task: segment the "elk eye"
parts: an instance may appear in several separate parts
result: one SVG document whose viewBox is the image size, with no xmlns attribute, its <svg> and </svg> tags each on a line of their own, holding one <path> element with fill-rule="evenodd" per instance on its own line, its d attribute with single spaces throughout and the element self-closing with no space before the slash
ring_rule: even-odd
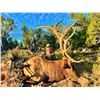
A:
<svg viewBox="0 0 100 100">
<path fill-rule="evenodd" d="M 65 64 L 64 67 L 67 68 L 69 67 L 68 64 Z"/>
<path fill-rule="evenodd" d="M 36 60 L 33 61 L 36 63 Z"/>
</svg>

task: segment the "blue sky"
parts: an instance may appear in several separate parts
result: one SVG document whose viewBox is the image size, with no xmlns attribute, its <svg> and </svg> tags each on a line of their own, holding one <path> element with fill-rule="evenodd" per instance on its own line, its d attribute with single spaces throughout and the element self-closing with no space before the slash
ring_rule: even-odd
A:
<svg viewBox="0 0 100 100">
<path fill-rule="evenodd" d="M 5 17 L 6 18 L 10 18 L 14 20 L 16 27 L 10 34 L 10 36 L 14 39 L 18 39 L 16 40 L 21 41 L 22 39 L 22 30 L 21 28 L 23 23 L 24 23 L 29 27 L 27 28 L 32 28 L 34 29 L 39 26 L 42 26 L 49 25 L 47 26 L 51 25 L 55 25 L 59 20 L 64 19 L 64 21 L 60 24 L 65 25 L 67 24 L 65 23 L 70 24 L 71 24 L 71 20 L 72 21 L 69 14 L 67 13 L 2 13 L 1 15 Z"/>
</svg>

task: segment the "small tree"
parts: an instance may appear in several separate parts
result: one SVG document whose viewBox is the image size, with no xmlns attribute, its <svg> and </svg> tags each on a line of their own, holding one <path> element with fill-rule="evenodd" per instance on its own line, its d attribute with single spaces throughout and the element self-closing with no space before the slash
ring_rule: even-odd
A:
<svg viewBox="0 0 100 100">
<path fill-rule="evenodd" d="M 25 25 L 27 24 L 23 24 L 22 26 L 23 36 L 23 40 L 22 38 L 23 43 L 23 47 L 29 49 L 30 49 L 30 45 L 32 44 L 33 32 L 33 30 L 31 29 L 27 29 L 29 28 Z"/>
<path fill-rule="evenodd" d="M 90 14 L 92 20 L 91 21 L 87 30 L 86 35 L 87 39 L 86 37 L 86 45 L 89 47 L 98 45 L 100 42 L 100 14 L 98 13 L 93 13 L 95 14 Z"/>
<path fill-rule="evenodd" d="M 72 19 L 78 20 L 76 21 L 78 22 L 74 25 L 77 27 L 76 33 L 72 38 L 71 42 L 73 45 L 73 49 L 76 49 L 80 47 L 83 48 L 81 47 L 85 47 L 86 36 L 86 32 L 88 27 L 90 23 L 90 19 L 91 21 L 89 14 L 75 13 L 71 13 L 70 15 Z"/>
<path fill-rule="evenodd" d="M 16 26 L 15 25 L 14 20 L 13 20 L 10 18 L 4 18 L 2 15 L 1 17 L 1 38 L 2 42 L 1 40 L 2 44 L 1 42 L 1 48 L 2 52 L 4 52 L 8 50 L 9 49 L 11 49 L 17 46 L 18 44 L 18 42 L 17 41 L 12 39 L 9 34 L 10 34 L 10 32 L 14 30 Z"/>
</svg>

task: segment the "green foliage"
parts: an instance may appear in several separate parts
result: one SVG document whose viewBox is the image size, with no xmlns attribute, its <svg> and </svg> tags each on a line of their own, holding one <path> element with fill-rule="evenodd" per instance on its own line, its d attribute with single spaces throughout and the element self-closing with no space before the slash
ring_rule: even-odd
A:
<svg viewBox="0 0 100 100">
<path fill-rule="evenodd" d="M 32 50 L 34 53 L 38 52 L 43 51 L 45 46 L 47 42 L 48 37 L 46 33 L 40 29 L 35 29 L 34 31 L 32 43 Z"/>
<path fill-rule="evenodd" d="M 33 32 L 33 30 L 31 29 L 27 29 L 29 28 L 25 25 L 27 24 L 23 24 L 22 26 L 23 36 L 23 41 L 22 39 L 23 43 L 23 47 L 29 49 L 32 44 Z M 22 45 L 21 44 L 21 46 L 22 46 Z"/>
<path fill-rule="evenodd" d="M 5 53 L 5 58 L 8 59 L 13 59 L 15 57 L 18 59 L 23 59 L 21 60 L 26 59 L 27 59 L 33 56 L 33 53 L 29 50 L 27 50 L 21 49 L 17 47 L 18 48 L 16 48 L 12 50 L 8 50 L 6 54 Z"/>
<path fill-rule="evenodd" d="M 58 54 L 54 54 L 56 55 L 56 59 L 62 59 L 63 57 L 62 53 L 56 53 Z"/>
<path fill-rule="evenodd" d="M 48 36 L 45 32 L 40 29 L 34 29 L 36 30 L 30 29 L 28 29 L 27 25 L 23 24 L 22 28 L 23 32 L 23 40 L 21 44 L 20 45 L 27 49 L 28 49 L 35 53 L 41 51 L 45 46 L 48 40 Z"/>
<path fill-rule="evenodd" d="M 73 47 L 71 48 L 76 49 L 80 47 L 85 47 L 86 36 L 86 32 L 91 19 L 90 20 L 90 16 L 88 14 L 76 13 L 72 13 L 69 15 L 73 18 L 71 19 L 77 20 L 77 23 L 75 25 L 77 29 L 75 34 L 74 35 L 71 40 L 71 44 L 73 44 Z"/>
<path fill-rule="evenodd" d="M 2 15 L 1 17 L 1 38 L 2 42 L 1 46 L 2 54 L 4 53 L 2 52 L 8 51 L 6 50 L 12 49 L 19 45 L 17 41 L 18 40 L 13 40 L 9 35 L 10 32 L 14 30 L 15 27 L 14 20 L 10 19 L 11 18 L 7 18 L 5 19 Z"/>
<path fill-rule="evenodd" d="M 93 14 L 91 15 L 91 19 L 92 19 L 90 24 L 87 30 L 86 37 L 87 35 L 86 41 L 86 45 L 89 47 L 96 45 L 98 45 L 98 41 L 100 40 L 100 14 L 98 13 Z"/>
<path fill-rule="evenodd" d="M 19 43 L 19 47 L 22 48 L 23 48 L 23 42 L 21 40 Z"/>
<path fill-rule="evenodd" d="M 98 55 L 97 59 L 93 65 L 93 70 L 99 70 L 100 72 L 100 57 Z"/>
<path fill-rule="evenodd" d="M 91 19 L 90 18 L 89 14 L 77 13 L 72 13 L 70 14 L 71 18 L 78 20 L 77 21 L 76 26 L 80 26 L 81 28 L 84 27 L 84 28 L 87 27 L 90 22 Z"/>
<path fill-rule="evenodd" d="M 48 33 L 48 31 L 44 31 L 41 29 L 40 28 L 32 30 L 33 29 L 28 29 L 27 25 L 23 24 L 22 26 L 23 34 L 23 40 L 21 44 L 20 42 L 20 46 L 30 50 L 34 53 L 41 52 L 39 51 L 44 51 L 46 44 L 49 43 L 53 49 L 54 51 L 56 47 L 57 48 L 56 42 L 56 38 L 55 37 L 50 30 Z"/>
<path fill-rule="evenodd" d="M 2 39 L 2 46 L 1 47 L 2 53 L 10 49 L 12 49 L 19 45 L 19 44 L 17 40 L 13 40 L 12 38 L 8 36 L 8 37 L 3 36 Z"/>
<path fill-rule="evenodd" d="M 59 42 L 58 42 L 56 37 L 52 30 L 48 29 L 46 30 L 48 31 L 46 31 L 48 35 L 48 39 L 47 39 L 49 44 L 51 45 L 51 46 L 54 51 L 58 49 L 59 49 Z M 60 24 L 59 24 L 56 29 L 57 29 L 58 32 L 62 33 L 63 31 L 63 26 Z M 52 24 L 51 27 L 53 27 Z"/>
<path fill-rule="evenodd" d="M 55 37 L 55 36 L 50 34 L 48 41 L 48 42 L 51 46 L 53 50 L 54 51 L 58 49 L 59 48 L 59 44 Z"/>
<path fill-rule="evenodd" d="M 14 23 L 14 22 L 15 21 L 10 18 L 5 19 L 2 15 L 0 18 L 1 18 L 1 32 L 2 38 L 4 36 L 8 36 L 11 31 L 16 27 Z"/>
</svg>

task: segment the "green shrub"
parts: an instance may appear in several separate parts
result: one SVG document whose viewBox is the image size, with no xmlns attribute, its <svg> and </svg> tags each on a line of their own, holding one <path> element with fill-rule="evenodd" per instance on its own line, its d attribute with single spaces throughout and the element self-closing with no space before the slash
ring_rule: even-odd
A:
<svg viewBox="0 0 100 100">
<path fill-rule="evenodd" d="M 92 74 L 100 75 L 100 56 L 98 56 L 96 61 L 94 62 L 92 72 L 94 73 Z"/>
<path fill-rule="evenodd" d="M 13 59 L 14 57 L 22 59 L 31 58 L 29 57 L 33 56 L 33 54 L 30 50 L 18 49 L 12 49 L 14 50 L 9 50 L 5 55 L 5 57 L 9 59 Z"/>
</svg>

